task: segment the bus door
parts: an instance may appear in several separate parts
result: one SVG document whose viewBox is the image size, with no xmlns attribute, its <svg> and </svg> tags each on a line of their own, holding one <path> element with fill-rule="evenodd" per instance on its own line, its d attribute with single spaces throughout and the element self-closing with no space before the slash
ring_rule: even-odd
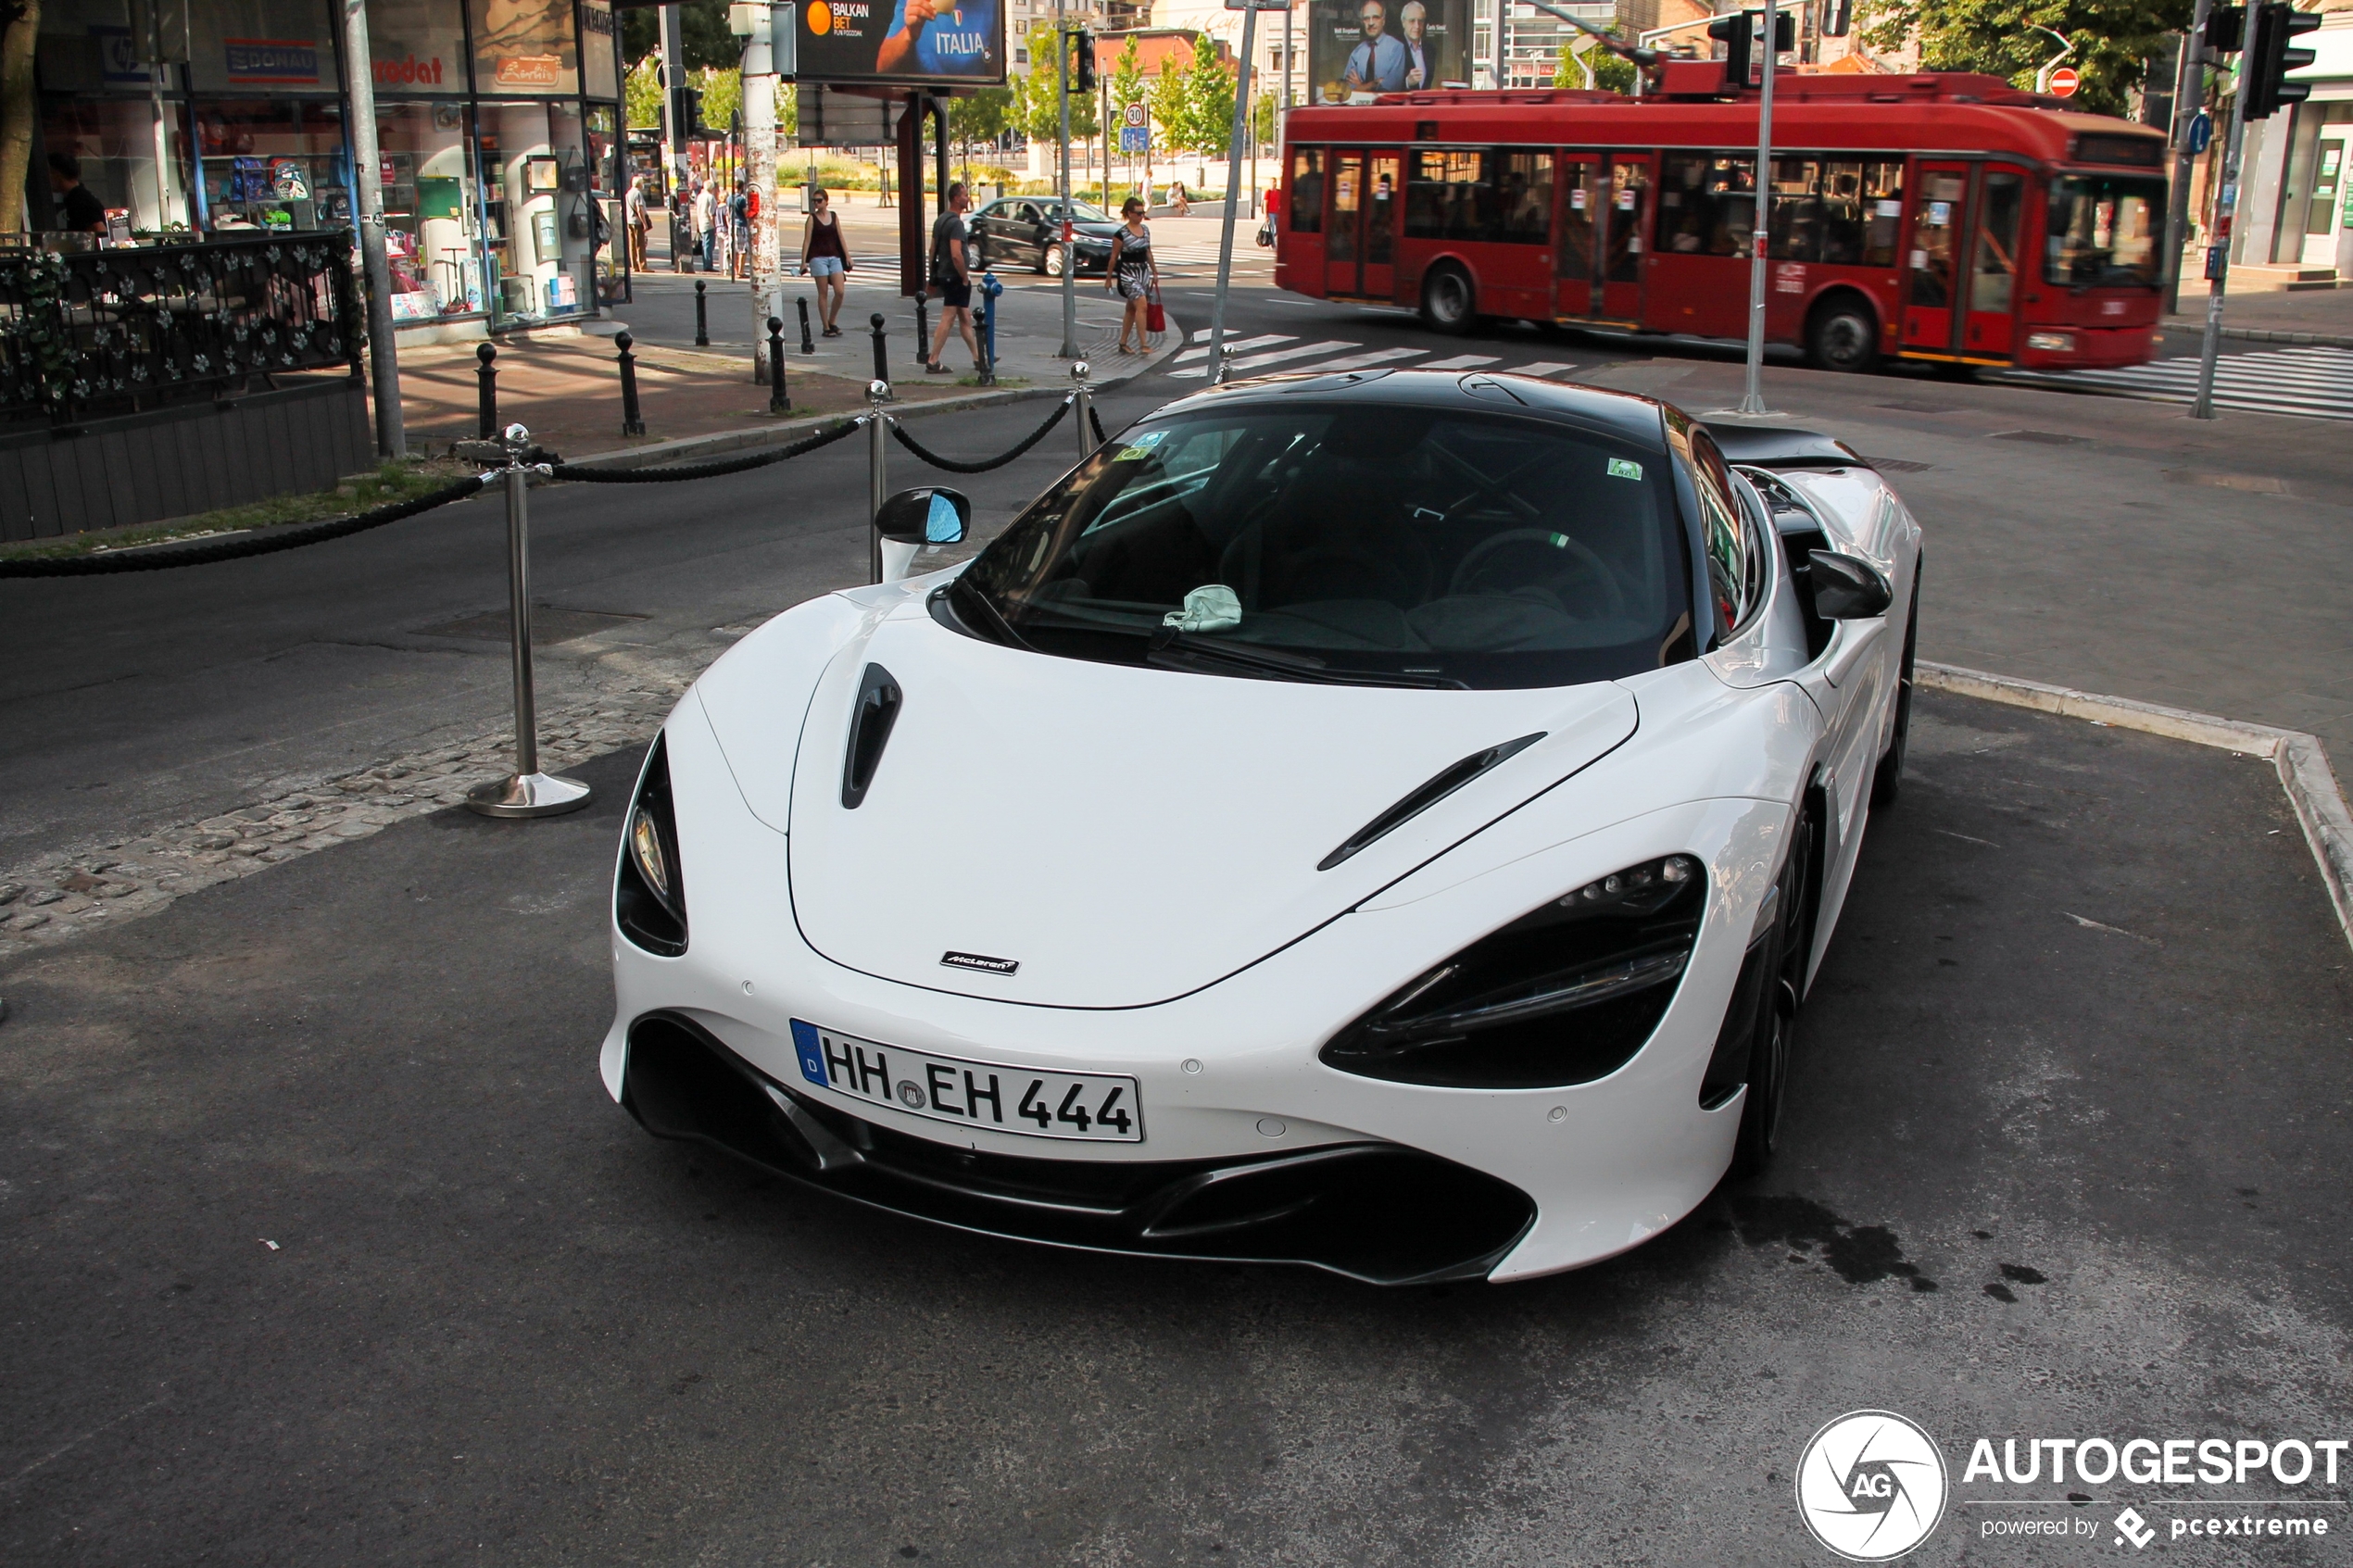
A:
<svg viewBox="0 0 2353 1568">
<path fill-rule="evenodd" d="M 1327 184 L 1330 204 L 1325 224 L 1325 293 L 1331 296 L 1360 295 L 1360 282 L 1365 155 L 1360 150 L 1335 149 L 1330 152 Z"/>
<path fill-rule="evenodd" d="M 1326 228 L 1325 265 L 1327 295 L 1390 299 L 1394 295 L 1394 252 L 1401 190 L 1401 155 L 1392 152 L 1341 149 L 1331 153 L 1331 209 Z"/>
<path fill-rule="evenodd" d="M 1957 322 L 1956 317 L 1957 265 L 1966 216 L 1969 169 L 1967 164 L 1924 163 L 1919 166 L 1907 252 L 1906 282 L 1900 339 L 1901 347 L 1942 354 L 1954 351 Z"/>
<path fill-rule="evenodd" d="M 2019 257 L 2018 246 L 2025 190 L 2025 174 L 2015 169 L 1986 167 L 1980 169 L 1973 202 L 1966 315 L 1960 350 L 1965 356 L 2007 357 L 2012 353 Z"/>
<path fill-rule="evenodd" d="M 1365 171 L 1364 225 L 1360 243 L 1362 264 L 1359 287 L 1354 292 L 1371 298 L 1386 300 L 1395 297 L 1394 254 L 1403 198 L 1402 158 L 1399 153 L 1376 151 L 1365 154 Z"/>
<path fill-rule="evenodd" d="M 1554 239 L 1555 315 L 1580 318 L 1596 314 L 1600 291 L 1597 270 L 1597 238 L 1601 232 L 1607 201 L 1604 193 L 1602 155 L 1572 151 L 1556 154 L 1556 184 L 1559 188 L 1559 215 Z"/>
<path fill-rule="evenodd" d="M 1605 320 L 1636 322 L 1642 317 L 1644 264 L 1642 231 L 1652 177 L 1652 159 L 1649 154 L 1610 153 L 1605 157 L 1601 187 L 1609 194 L 1598 252 L 1603 265 L 1600 306 L 1592 314 Z"/>
</svg>

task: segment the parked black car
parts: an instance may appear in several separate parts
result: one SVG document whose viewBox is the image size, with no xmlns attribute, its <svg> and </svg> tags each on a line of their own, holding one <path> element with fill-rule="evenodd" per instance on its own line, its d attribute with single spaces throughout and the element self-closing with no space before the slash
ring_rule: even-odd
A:
<svg viewBox="0 0 2353 1568">
<path fill-rule="evenodd" d="M 1069 259 L 1080 276 L 1106 270 L 1118 221 L 1093 205 L 1074 200 L 1070 209 L 1073 235 L 1066 259 L 1061 232 L 1063 211 L 1060 198 L 1007 196 L 992 201 L 975 213 L 972 222 L 983 267 L 998 261 L 1019 263 L 1049 276 L 1061 277 Z"/>
</svg>

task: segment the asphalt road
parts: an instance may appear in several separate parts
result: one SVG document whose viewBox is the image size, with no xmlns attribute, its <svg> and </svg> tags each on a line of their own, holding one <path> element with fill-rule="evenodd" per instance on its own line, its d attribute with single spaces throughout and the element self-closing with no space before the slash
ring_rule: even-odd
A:
<svg viewBox="0 0 2353 1568">
<path fill-rule="evenodd" d="M 1957 1468 L 1976 1436 L 2334 1436 L 2353 1389 L 2342 1353 L 2353 1323 L 2341 1197 L 2353 1168 L 2347 950 L 2268 765 L 2142 735 L 1927 695 L 1905 800 L 1873 825 L 1852 899 L 1806 1013 L 1785 1154 L 1765 1176 L 1620 1261 L 1530 1285 L 1381 1293 L 1305 1272 L 1109 1261 L 960 1236 L 862 1212 L 644 1135 L 601 1092 L 594 1053 L 609 1012 L 603 909 L 631 756 L 592 764 L 594 809 L 530 825 L 445 813 L 206 894 L 1 972 L 0 1562 L 44 1563 L 1154 1564 L 1826 1563 L 1798 1525 L 1789 1479 L 1807 1435 L 1843 1411 L 1881 1406 L 1922 1422 Z M 2048 1487 L 1975 1482 L 1961 1500 L 1913 1562 L 2045 1562 L 2110 1555 L 2105 1523 L 2126 1501 L 2163 1526 L 2199 1486 L 2097 1488 L 2098 1540 L 1982 1543 L 1986 1520 L 2077 1513 Z M 2334 1542 L 2265 1543 L 2264 1562 L 2338 1562 Z M 2169 1562 L 2245 1562 L 2237 1547 L 2174 1542 Z M 2346 1485 L 2292 1494 L 2341 1520 Z"/>
</svg>

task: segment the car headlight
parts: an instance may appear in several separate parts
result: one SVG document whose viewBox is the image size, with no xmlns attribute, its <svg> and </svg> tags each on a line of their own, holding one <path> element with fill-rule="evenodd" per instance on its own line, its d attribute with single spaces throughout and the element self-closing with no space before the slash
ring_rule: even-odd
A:
<svg viewBox="0 0 2353 1568">
<path fill-rule="evenodd" d="M 626 822 L 615 887 L 614 910 L 617 926 L 634 945 L 662 957 L 678 957 L 687 949 L 687 922 L 664 738 L 656 738 Z"/>
<path fill-rule="evenodd" d="M 1636 1054 L 1655 1029 L 1689 961 L 1705 904 L 1705 873 L 1695 858 L 1671 854 L 1598 879 L 1493 932 L 1409 983 L 1340 1032 L 1319 1053 L 1326 1065 L 1358 1075 L 1431 1086 L 1482 1088 L 1551 1087 L 1591 1082 L 1615 1071 Z"/>
<path fill-rule="evenodd" d="M 2031 350 L 2043 352 L 2070 353 L 2075 350 L 2075 340 L 2073 334 L 2061 332 L 2030 332 L 2025 338 L 2026 347 Z"/>
</svg>

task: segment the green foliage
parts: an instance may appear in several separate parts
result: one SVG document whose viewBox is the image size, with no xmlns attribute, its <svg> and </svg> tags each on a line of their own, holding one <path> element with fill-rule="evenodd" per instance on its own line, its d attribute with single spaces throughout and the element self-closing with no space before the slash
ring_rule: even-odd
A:
<svg viewBox="0 0 2353 1568">
<path fill-rule="evenodd" d="M 1148 94 L 1149 116 L 1155 128 L 1155 146 L 1164 149 L 1185 146 L 1190 132 L 1189 105 L 1186 73 L 1175 69 L 1164 69 L 1151 82 Z"/>
<path fill-rule="evenodd" d="M 1631 63 L 1596 44 L 1581 56 L 1593 70 L 1595 89 L 1628 95 L 1632 94 L 1637 73 Z M 1559 88 L 1584 89 L 1585 78 L 1578 58 L 1565 44 L 1561 49 L 1553 85 Z"/>
<path fill-rule="evenodd" d="M 1147 102 L 1147 80 L 1141 69 L 1138 40 L 1130 35 L 1116 58 L 1110 81 L 1109 99 L 1115 127 L 1125 122 L 1119 119 L 1126 104 Z"/>
<path fill-rule="evenodd" d="M 985 88 L 972 94 L 950 100 L 949 125 L 950 140 L 964 149 L 964 178 L 971 180 L 971 151 L 975 144 L 992 142 L 1006 130 L 1015 100 L 1013 88 Z"/>
<path fill-rule="evenodd" d="M 1898 48 L 1907 37 L 1917 37 L 1926 69 L 1977 71 L 2003 77 L 2019 88 L 2032 90 L 2038 68 L 2058 51 L 2058 45 L 2033 27 L 2046 27 L 2070 39 L 2076 51 L 2064 62 L 2082 72 L 2083 81 L 2073 103 L 2091 113 L 2123 114 L 2131 93 L 2142 83 L 2146 56 L 2157 50 L 2165 32 L 2187 28 L 2193 10 L 2191 0 L 1867 0 L 1861 16 L 1863 42 L 1876 49 Z"/>
<path fill-rule="evenodd" d="M 727 0 L 688 0 L 680 6 L 684 66 L 689 70 L 710 67 L 736 68 L 740 59 L 743 43 L 727 30 Z M 655 53 L 659 46 L 658 9 L 648 7 L 620 10 L 624 57 L 633 64 Z"/>
<path fill-rule="evenodd" d="M 1252 113 L 1252 133 L 1256 142 L 1263 146 L 1272 146 L 1277 139 L 1278 97 L 1273 93 L 1264 93 L 1256 95 Z"/>
<path fill-rule="evenodd" d="M 1205 31 L 1197 37 L 1194 56 L 1184 75 L 1189 130 L 1178 144 L 1211 157 L 1224 156 L 1231 140 L 1236 88 L 1235 71 L 1219 58 L 1214 40 Z"/>
<path fill-rule="evenodd" d="M 728 132 L 735 116 L 740 112 L 743 99 L 741 76 L 738 68 L 704 67 L 694 72 L 693 83 L 702 94 L 701 117 L 704 124 L 712 131 L 723 135 Z"/>
</svg>

